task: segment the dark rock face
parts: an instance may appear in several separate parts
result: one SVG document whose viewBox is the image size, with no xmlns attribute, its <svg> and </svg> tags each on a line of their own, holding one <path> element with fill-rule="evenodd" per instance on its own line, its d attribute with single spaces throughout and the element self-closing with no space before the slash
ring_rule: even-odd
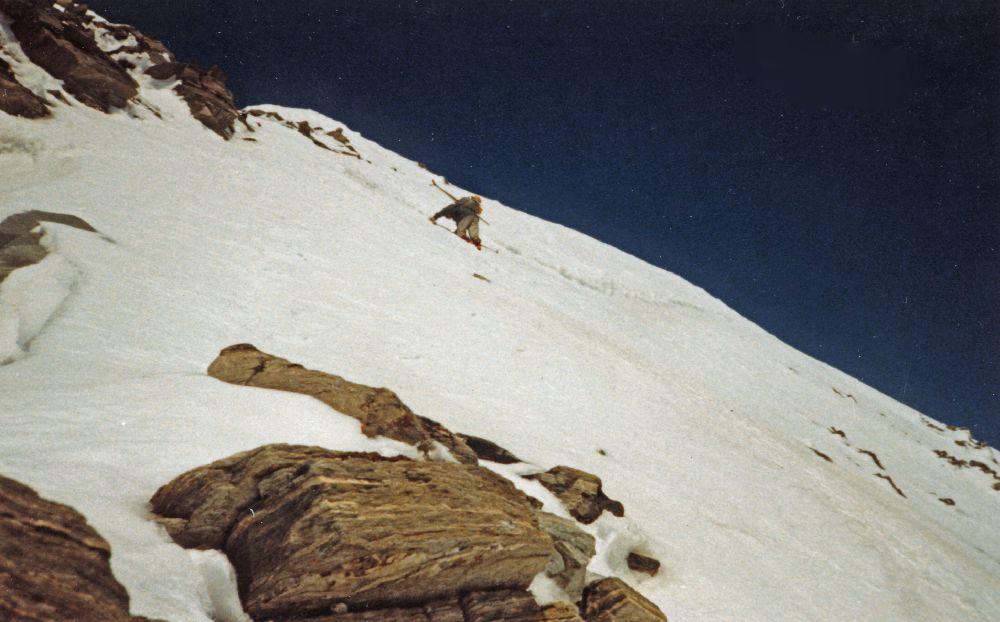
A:
<svg viewBox="0 0 1000 622">
<path fill-rule="evenodd" d="M 239 116 L 232 93 L 225 87 L 225 75 L 217 66 L 206 71 L 195 64 L 172 62 L 167 62 L 149 67 L 145 72 L 153 78 L 162 80 L 177 78 L 181 83 L 175 87 L 175 91 L 187 102 L 193 116 L 207 127 L 227 140 L 233 135 L 235 122 Z"/>
<path fill-rule="evenodd" d="M 374 454 L 335 452 L 315 447 L 269 445 L 187 472 L 159 490 L 151 504 L 173 538 L 185 547 L 222 548 L 235 566 L 246 611 L 256 619 L 363 619 L 328 615 L 410 608 L 479 591 L 523 590 L 554 554 L 550 536 L 539 530 L 527 498 L 506 480 L 481 467 L 451 463 L 416 462 L 404 459 L 386 459 Z M 518 617 L 480 617 L 464 619 L 523 619 Z M 463 603 L 462 610 L 476 608 Z"/>
<path fill-rule="evenodd" d="M 384 388 L 375 388 L 351 382 L 334 375 L 312 370 L 260 351 L 247 343 L 225 348 L 208 368 L 208 375 L 230 383 L 302 393 L 316 398 L 342 413 L 358 419 L 365 434 L 371 437 L 380 435 L 416 446 L 425 451 L 431 451 L 434 442 L 442 443 L 459 462 L 473 464 L 477 462 L 475 453 L 459 438 L 437 423 L 427 418 L 415 415 L 392 391 Z"/>
<path fill-rule="evenodd" d="M 618 578 L 606 578 L 588 586 L 584 595 L 583 616 L 586 622 L 666 622 L 667 618 L 658 607 L 626 584 Z"/>
<path fill-rule="evenodd" d="M 0 281 L 2 281 L 15 269 L 36 263 L 44 258 L 48 252 L 40 243 L 41 233 L 31 231 L 44 221 L 62 224 L 89 231 L 96 231 L 87 222 L 73 215 L 33 210 L 9 216 L 0 223 Z"/>
<path fill-rule="evenodd" d="M 0 11 L 12 18 L 11 28 L 29 59 L 54 77 L 62 80 L 65 90 L 82 103 L 106 112 L 115 107 L 124 107 L 128 101 L 138 94 L 138 86 L 128 73 L 98 46 L 86 25 L 90 20 L 81 5 L 74 5 L 65 11 L 57 11 L 50 2 L 31 0 L 0 0 Z"/>
<path fill-rule="evenodd" d="M 590 473 L 564 466 L 557 466 L 544 473 L 528 476 L 529 478 L 538 480 L 541 484 L 556 495 L 574 518 L 586 524 L 593 522 L 606 510 L 619 517 L 624 516 L 624 508 L 620 502 L 610 499 L 603 493 L 601 480 Z"/>
<path fill-rule="evenodd" d="M 457 434 L 476 454 L 478 458 L 504 464 L 513 464 L 522 461 L 516 456 L 509 451 L 489 440 L 473 436 L 462 434 Z"/>
<path fill-rule="evenodd" d="M 32 489 L 17 482 L 0 476 L 0 601 L 0 619 L 30 622 L 51 622 L 71 620 L 83 622 L 138 622 L 145 619 L 129 615 L 129 599 L 126 591 L 113 577 L 109 562 L 110 546 L 73 508 L 42 499 Z"/>
<path fill-rule="evenodd" d="M 576 608 L 568 603 L 556 603 L 545 606 L 538 606 L 529 592 L 515 590 L 469 592 L 461 597 L 432 602 L 416 607 L 383 609 L 371 611 L 338 613 L 299 620 L 295 622 L 583 622 Z"/>
<path fill-rule="evenodd" d="M 0 57 L 0 110 L 14 116 L 19 116 L 29 118 L 38 118 L 50 116 L 50 112 L 44 99 L 36 95 L 18 82 L 8 63 Z"/>
</svg>

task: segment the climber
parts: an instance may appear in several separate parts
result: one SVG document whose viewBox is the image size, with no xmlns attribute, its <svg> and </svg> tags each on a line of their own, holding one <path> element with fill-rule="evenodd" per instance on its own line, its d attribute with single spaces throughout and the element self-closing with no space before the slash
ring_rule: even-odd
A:
<svg viewBox="0 0 1000 622">
<path fill-rule="evenodd" d="M 481 250 L 481 240 L 479 236 L 479 222 L 482 211 L 482 200 L 480 196 L 475 195 L 468 197 L 464 197 L 447 206 L 430 218 L 431 222 L 435 224 L 438 218 L 449 218 L 457 223 L 455 234 L 474 245 Z"/>
</svg>

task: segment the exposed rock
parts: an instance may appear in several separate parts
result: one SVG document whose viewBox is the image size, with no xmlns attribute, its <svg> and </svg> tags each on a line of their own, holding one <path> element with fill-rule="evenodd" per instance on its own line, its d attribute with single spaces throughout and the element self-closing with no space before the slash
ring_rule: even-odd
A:
<svg viewBox="0 0 1000 622">
<path fill-rule="evenodd" d="M 46 256 L 47 250 L 40 244 L 41 234 L 33 231 L 42 221 L 59 223 L 89 231 L 95 231 L 87 222 L 72 215 L 32 210 L 9 216 L 0 223 L 0 282 L 4 279 L 15 269 L 39 262 Z"/>
<path fill-rule="evenodd" d="M 350 382 L 338 376 L 308 369 L 278 357 L 264 353 L 249 344 L 240 344 L 224 348 L 208 369 L 208 374 L 218 379 L 235 384 L 282 390 L 310 395 L 342 413 L 360 420 L 365 435 L 372 437 L 380 435 L 414 445 L 425 451 L 431 451 L 435 441 L 444 445 L 459 462 L 476 464 L 476 454 L 460 439 L 432 420 L 415 415 L 392 391 Z"/>
<path fill-rule="evenodd" d="M 192 63 L 167 62 L 147 68 L 146 73 L 156 79 L 178 78 L 181 82 L 173 89 L 186 101 L 193 116 L 207 127 L 227 140 L 233 135 L 235 122 L 239 116 L 232 93 L 225 87 L 225 75 L 217 66 L 206 71 Z"/>
<path fill-rule="evenodd" d="M 524 589 L 554 554 L 550 536 L 539 530 L 526 496 L 505 479 L 479 466 L 382 458 L 376 454 L 335 452 L 316 447 L 269 445 L 187 472 L 159 490 L 151 501 L 174 540 L 187 547 L 224 549 L 234 565 L 245 608 L 254 619 L 285 619 L 327 615 L 338 607 L 352 612 L 405 607 L 483 590 Z"/>
<path fill-rule="evenodd" d="M 0 110 L 14 116 L 19 116 L 29 118 L 39 118 L 49 116 L 50 112 L 44 99 L 38 96 L 18 82 L 9 64 L 0 57 Z"/>
<path fill-rule="evenodd" d="M 654 558 L 635 552 L 630 552 L 626 559 L 627 565 L 631 570 L 647 574 L 654 577 L 658 572 L 661 565 L 659 561 Z"/>
<path fill-rule="evenodd" d="M 122 41 L 126 40 L 131 36 L 137 42 L 133 45 L 120 47 L 108 53 L 112 56 L 124 53 L 146 54 L 152 63 L 157 64 L 175 61 L 173 53 L 160 41 L 145 35 L 131 26 L 123 24 L 103 24 L 117 40 Z"/>
<path fill-rule="evenodd" d="M 111 553 L 108 543 L 89 525 L 81 514 L 67 506 L 42 499 L 30 487 L 0 476 L 0 601 L 0 619 L 24 621 L 135 622 L 146 619 L 129 615 L 129 599 L 126 590 L 113 576 L 109 561 Z"/>
<path fill-rule="evenodd" d="M 564 466 L 557 466 L 544 473 L 526 476 L 537 480 L 546 488 L 556 495 L 574 518 L 586 524 L 593 522 L 606 510 L 619 517 L 624 516 L 624 508 L 620 502 L 610 499 L 603 493 L 601 480 L 596 476 L 580 470 Z"/>
<path fill-rule="evenodd" d="M 585 622 L 666 622 L 667 618 L 658 607 L 618 578 L 607 578 L 590 584 L 585 591 L 582 609 Z"/>
<path fill-rule="evenodd" d="M 540 607 L 529 593 L 521 591 L 495 591 L 491 592 L 476 592 L 464 595 L 461 599 L 462 608 L 465 615 L 465 622 L 535 622 L 580 620 L 577 610 L 567 603 L 559 603 L 545 607 Z"/>
<path fill-rule="evenodd" d="M 462 434 L 457 434 L 475 453 L 479 459 L 487 460 L 504 464 L 511 464 L 521 462 L 520 459 L 509 451 L 489 440 L 473 436 Z"/>
<path fill-rule="evenodd" d="M 583 622 L 576 607 L 569 603 L 559 602 L 544 606 L 537 605 L 530 593 L 520 590 L 475 591 L 458 598 L 452 598 L 412 607 L 371 610 L 359 612 L 343 612 L 305 619 L 298 619 L 294 622 L 508 622 Z"/>
<path fill-rule="evenodd" d="M 138 85 L 125 70 L 97 45 L 92 32 L 86 25 L 90 19 L 78 4 L 64 11 L 57 11 L 51 3 L 40 0 L 0 0 L 0 10 L 12 19 L 11 28 L 28 58 L 63 83 L 63 88 L 82 103 L 106 112 L 115 107 L 124 107 L 128 101 L 138 94 Z"/>
<path fill-rule="evenodd" d="M 535 512 L 539 528 L 549 534 L 552 539 L 556 552 L 550 559 L 545 571 L 575 602 L 580 601 L 586 580 L 587 565 L 596 553 L 595 538 L 578 527 L 576 522 L 545 512 Z"/>
</svg>

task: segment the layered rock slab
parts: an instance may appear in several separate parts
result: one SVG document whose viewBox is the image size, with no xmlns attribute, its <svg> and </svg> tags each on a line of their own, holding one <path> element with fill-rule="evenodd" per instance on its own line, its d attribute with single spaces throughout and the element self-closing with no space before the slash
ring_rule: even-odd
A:
<svg viewBox="0 0 1000 622">
<path fill-rule="evenodd" d="M 590 584 L 585 591 L 582 611 L 585 622 L 667 622 L 667 618 L 658 607 L 620 579 L 611 577 Z"/>
<path fill-rule="evenodd" d="M 554 554 L 550 537 L 538 528 L 528 498 L 504 478 L 478 466 L 382 458 L 376 454 L 335 452 L 315 447 L 269 445 L 187 472 L 157 491 L 151 503 L 174 540 L 187 547 L 224 549 L 236 569 L 240 591 L 247 612 L 256 619 L 288 619 L 322 615 L 342 609 L 342 613 L 411 606 L 477 591 L 526 588 Z"/>
<path fill-rule="evenodd" d="M 583 523 L 588 524 L 594 521 L 606 510 L 618 517 L 624 516 L 624 508 L 621 503 L 606 496 L 600 478 L 584 471 L 566 466 L 557 466 L 543 473 L 526 476 L 539 482 L 559 499 L 573 517 Z"/>
<path fill-rule="evenodd" d="M 559 602 L 544 606 L 538 605 L 531 594 L 522 590 L 492 590 L 466 593 L 462 596 L 434 602 L 415 607 L 338 613 L 298 620 L 294 622 L 583 622 L 577 609 L 571 603 Z"/>
<path fill-rule="evenodd" d="M 71 620 L 82 622 L 140 622 L 147 619 L 129 615 L 129 598 L 125 589 L 112 575 L 109 560 L 111 553 L 109 544 L 88 524 L 83 516 L 70 507 L 43 499 L 32 489 L 16 481 L 0 476 L 0 620 L 16 620 L 24 622 L 51 622 Z"/>
<path fill-rule="evenodd" d="M 339 376 L 309 369 L 279 357 L 262 352 L 251 344 L 239 344 L 223 349 L 207 370 L 209 375 L 220 380 L 234 384 L 302 393 L 314 397 L 342 413 L 355 418 L 361 422 L 363 433 L 370 437 L 382 436 L 414 445 L 426 452 L 432 451 L 435 441 L 446 447 L 458 461 L 470 464 L 477 463 L 476 454 L 464 441 L 436 422 L 413 413 L 394 392 L 384 388 L 377 388 L 351 382 Z"/>
</svg>

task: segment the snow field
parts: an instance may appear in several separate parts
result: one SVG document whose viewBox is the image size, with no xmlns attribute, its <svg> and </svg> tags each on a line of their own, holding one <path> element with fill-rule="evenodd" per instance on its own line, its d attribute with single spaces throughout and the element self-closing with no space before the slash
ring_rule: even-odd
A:
<svg viewBox="0 0 1000 622">
<path fill-rule="evenodd" d="M 53 254 L 0 283 L 0 358 L 19 358 L 0 369 L 0 472 L 79 510 L 112 545 L 112 568 L 131 594 L 133 613 L 173 620 L 240 620 L 224 563 L 180 550 L 147 515 L 146 502 L 158 487 L 183 471 L 263 444 L 285 442 L 414 456 L 410 446 L 361 436 L 357 423 L 304 396 L 226 385 L 204 375 L 220 348 L 244 341 L 305 366 L 396 391 L 408 406 L 458 432 L 490 438 L 530 464 L 489 465 L 565 516 L 550 494 L 517 474 L 564 464 L 600 475 L 608 495 L 625 503 L 625 519 L 604 516 L 588 528 L 599 540 L 591 572 L 623 576 L 676 620 L 991 620 L 1000 617 L 1000 540 L 994 527 L 1000 498 L 977 471 L 958 471 L 935 456 L 933 450 L 965 451 L 907 407 L 786 346 L 685 281 L 578 233 L 485 200 L 483 239 L 501 253 L 480 253 L 426 220 L 449 200 L 429 184 L 433 174 L 345 129 L 362 160 L 328 152 L 272 119 L 250 118 L 258 128 L 225 142 L 193 120 L 167 84 L 145 81 L 140 96 L 163 115 L 162 121 L 138 106 L 132 116 L 59 105 L 54 119 L 35 123 L 0 115 L 0 138 L 13 147 L 0 152 L 0 216 L 34 208 L 80 215 L 107 237 L 45 223 Z M 625 569 L 622 558 L 634 547 L 663 561 L 659 576 L 648 578 Z M 288 119 L 334 129 L 341 124 L 313 112 L 260 105 Z M 884 471 L 908 495 L 904 499 L 874 473 Z M 877 453 L 882 470 L 859 448 Z"/>
</svg>

